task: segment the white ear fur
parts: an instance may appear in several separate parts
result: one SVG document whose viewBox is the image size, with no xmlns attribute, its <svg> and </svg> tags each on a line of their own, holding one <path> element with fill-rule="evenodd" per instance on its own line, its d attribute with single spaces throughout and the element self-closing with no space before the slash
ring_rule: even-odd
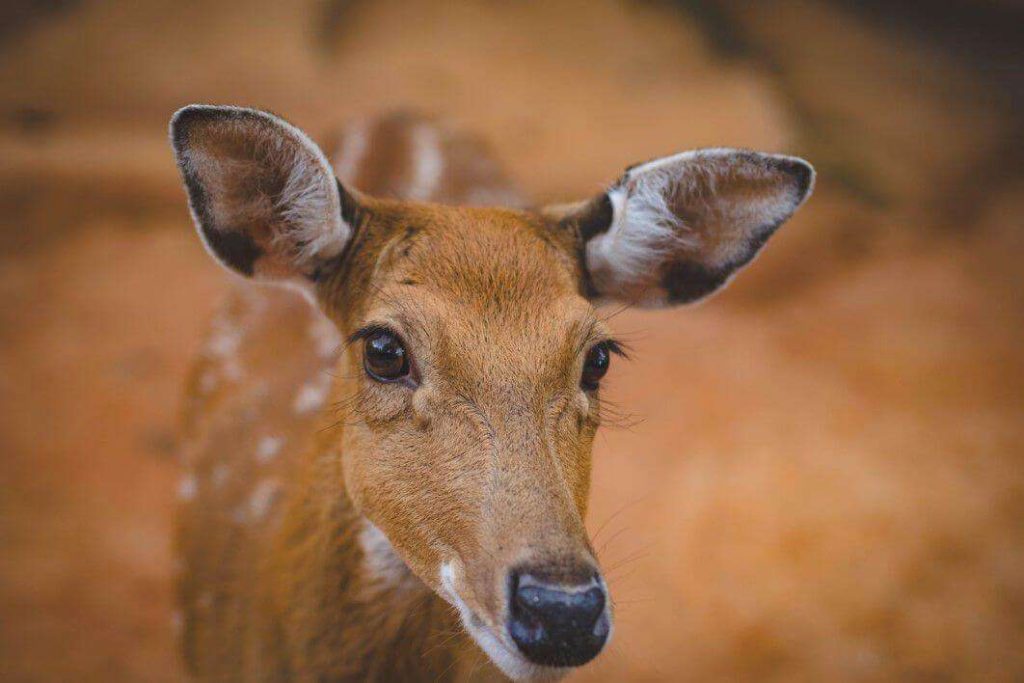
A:
<svg viewBox="0 0 1024 683">
<path fill-rule="evenodd" d="M 653 166 L 659 162 L 652 162 L 650 169 L 640 173 L 643 166 L 630 169 L 616 186 L 607 192 L 613 210 L 611 226 L 606 232 L 590 240 L 586 247 L 588 266 L 593 270 L 604 271 L 614 269 L 626 278 L 638 276 L 654 262 L 676 249 L 696 245 L 697 238 L 689 233 L 681 218 L 672 212 L 668 204 L 678 173 L 673 173 L 668 165 Z"/>
<path fill-rule="evenodd" d="M 352 235 L 352 227 L 343 219 L 340 190 L 332 170 L 322 151 L 302 131 L 276 116 L 257 110 L 225 106 L 191 105 L 176 112 L 170 123 L 171 139 L 188 192 L 194 221 L 205 246 L 218 262 L 237 273 L 262 279 L 300 281 L 311 276 L 319 264 L 340 254 Z"/>
<path fill-rule="evenodd" d="M 656 306 L 695 300 L 726 284 L 736 270 L 752 260 L 766 240 L 809 196 L 814 178 L 813 168 L 800 158 L 717 148 L 686 152 L 632 167 L 606 194 L 612 211 L 607 229 L 589 227 L 585 232 L 593 235 L 585 244 L 586 267 L 591 284 L 599 297 L 623 300 L 642 306 Z"/>
<path fill-rule="evenodd" d="M 342 219 L 339 195 L 331 166 L 320 149 L 299 130 L 289 125 L 289 132 L 293 132 L 309 157 L 294 156 L 291 172 L 275 208 L 292 228 L 276 235 L 274 239 L 302 245 L 294 254 L 299 264 L 307 266 L 315 259 L 330 258 L 341 253 L 351 236 L 352 228 Z"/>
</svg>

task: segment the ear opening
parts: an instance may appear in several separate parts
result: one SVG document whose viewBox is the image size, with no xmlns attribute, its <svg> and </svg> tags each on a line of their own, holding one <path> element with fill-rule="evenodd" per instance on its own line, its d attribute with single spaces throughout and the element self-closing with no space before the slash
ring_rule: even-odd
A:
<svg viewBox="0 0 1024 683">
<path fill-rule="evenodd" d="M 302 131 L 276 116 L 259 110 L 220 106 L 192 105 L 179 110 L 170 121 L 171 141 L 188 194 L 194 221 L 205 246 L 218 262 L 240 275 L 265 280 L 309 284 L 323 263 L 340 255 L 353 233 L 347 217 L 353 216 L 352 199 L 340 186 L 322 152 Z"/>
<path fill-rule="evenodd" d="M 681 304 L 700 299 L 723 287 L 740 268 L 751 262 L 770 237 L 808 197 L 814 184 L 814 169 L 805 161 L 796 157 L 729 149 L 711 149 L 688 152 L 631 167 L 604 195 L 553 214 L 562 221 L 574 224 L 581 240 L 586 278 L 595 299 L 613 299 L 640 306 L 652 307 Z"/>
</svg>

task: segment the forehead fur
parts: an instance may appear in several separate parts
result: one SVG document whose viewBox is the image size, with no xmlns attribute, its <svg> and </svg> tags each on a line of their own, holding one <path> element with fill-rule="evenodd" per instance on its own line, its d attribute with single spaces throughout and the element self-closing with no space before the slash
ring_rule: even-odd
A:
<svg viewBox="0 0 1024 683">
<path fill-rule="evenodd" d="M 514 210 L 403 204 L 373 200 L 366 208 L 367 214 L 345 268 L 346 276 L 334 301 L 345 300 L 345 291 L 354 286 L 378 292 L 398 287 L 417 287 L 438 294 L 459 307 L 482 314 L 511 314 L 536 308 L 536 304 L 547 302 L 580 292 L 581 278 L 573 235 L 534 215 Z M 363 310 L 348 312 L 359 316 L 374 299 L 372 295 L 365 298 Z"/>
</svg>

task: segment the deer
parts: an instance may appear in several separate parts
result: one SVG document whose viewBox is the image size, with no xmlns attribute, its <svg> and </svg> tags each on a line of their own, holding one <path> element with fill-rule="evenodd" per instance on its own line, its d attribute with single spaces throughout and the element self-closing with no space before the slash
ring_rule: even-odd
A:
<svg viewBox="0 0 1024 683">
<path fill-rule="evenodd" d="M 482 140 L 421 115 L 399 114 L 356 120 L 338 135 L 333 163 L 309 136 L 273 113 L 234 106 L 190 105 L 173 114 L 169 135 L 198 235 L 212 258 L 239 278 L 216 315 L 187 382 L 177 540 L 181 655 L 192 680 L 264 682 L 558 680 L 597 657 L 613 634 L 613 603 L 585 527 L 595 435 L 602 420 L 601 381 L 623 347 L 598 311 L 607 302 L 649 308 L 674 307 L 703 299 L 723 287 L 810 195 L 816 172 L 802 158 L 727 148 L 697 149 L 633 165 L 596 197 L 540 208 L 527 202 Z"/>
</svg>

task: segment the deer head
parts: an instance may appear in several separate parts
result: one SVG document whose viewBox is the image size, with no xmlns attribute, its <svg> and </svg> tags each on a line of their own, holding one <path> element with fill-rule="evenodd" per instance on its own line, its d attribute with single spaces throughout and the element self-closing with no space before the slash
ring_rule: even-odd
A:
<svg viewBox="0 0 1024 683">
<path fill-rule="evenodd" d="M 597 656 L 613 629 L 610 600 L 584 526 L 590 478 L 592 441 L 601 420 L 601 380 L 620 347 L 595 310 L 595 302 L 613 300 L 651 308 L 684 304 L 711 294 L 748 262 L 809 195 L 815 173 L 798 158 L 726 149 L 692 151 L 631 167 L 608 191 L 579 203 L 530 211 L 452 207 L 373 198 L 340 184 L 318 146 L 299 130 L 269 113 L 230 107 L 190 106 L 176 113 L 171 126 L 172 139 L 200 237 L 215 260 L 243 277 L 297 287 L 311 299 L 350 342 L 336 372 L 347 394 L 356 394 L 337 438 L 344 480 L 329 483 L 385 535 L 404 562 L 428 586 L 457 608 L 467 631 L 500 668 L 514 678 L 554 677 Z"/>
</svg>

